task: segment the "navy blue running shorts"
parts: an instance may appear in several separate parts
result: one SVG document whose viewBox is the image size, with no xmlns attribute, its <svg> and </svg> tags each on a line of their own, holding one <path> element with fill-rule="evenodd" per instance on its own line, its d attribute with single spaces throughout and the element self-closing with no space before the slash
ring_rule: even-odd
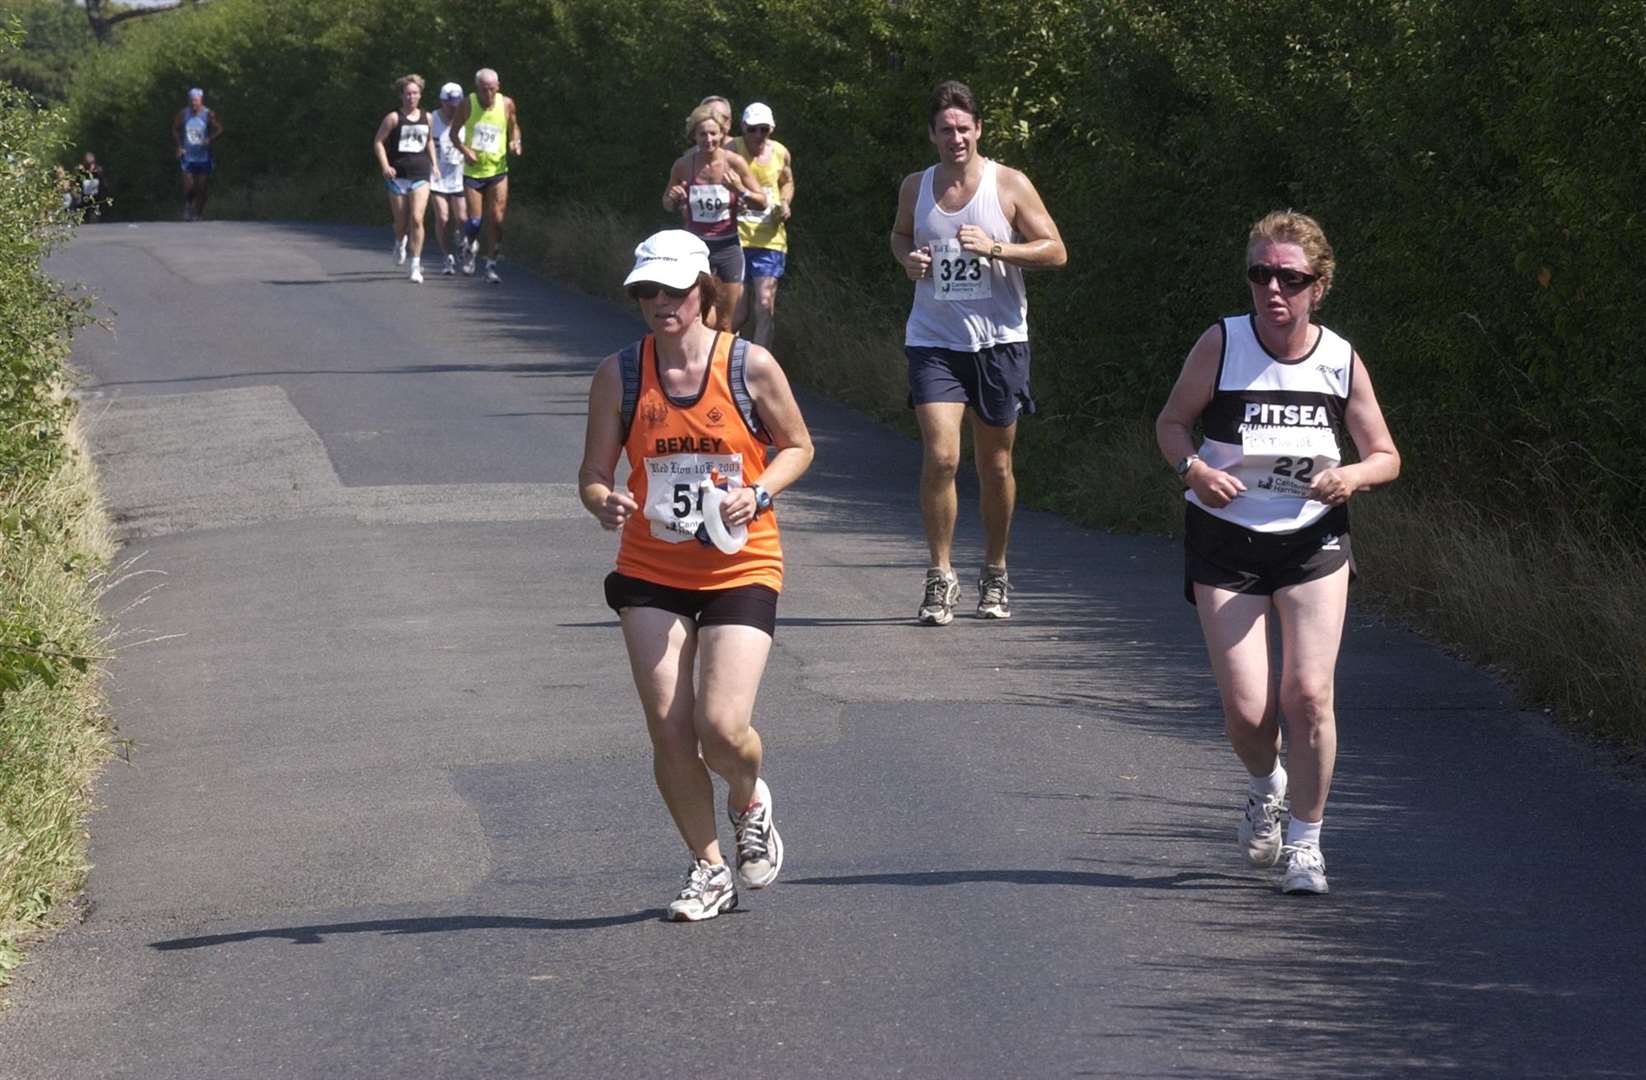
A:
<svg viewBox="0 0 1646 1080">
<path fill-rule="evenodd" d="M 1036 408 L 1029 391 L 1030 351 L 1028 341 L 1004 343 L 987 347 L 975 353 L 928 346 L 906 346 L 910 406 L 939 402 L 963 403 L 971 407 L 986 424 L 995 427 L 1010 427 L 1023 414 L 1033 414 Z"/>
</svg>

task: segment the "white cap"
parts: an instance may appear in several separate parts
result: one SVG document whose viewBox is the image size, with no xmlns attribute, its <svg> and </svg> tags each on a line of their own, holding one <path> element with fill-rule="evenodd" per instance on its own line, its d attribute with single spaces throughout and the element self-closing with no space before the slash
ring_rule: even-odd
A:
<svg viewBox="0 0 1646 1080">
<path fill-rule="evenodd" d="M 768 105 L 760 102 L 751 102 L 742 113 L 742 122 L 745 128 L 756 125 L 767 125 L 775 129 L 775 122 L 772 111 Z"/>
<path fill-rule="evenodd" d="M 188 97 L 192 99 L 195 98 L 203 98 L 204 94 L 203 89 L 196 87 L 190 89 L 188 92 Z"/>
<path fill-rule="evenodd" d="M 464 96 L 464 92 L 461 86 L 455 82 L 448 82 L 441 87 L 439 93 L 440 100 L 445 101 L 457 101 L 462 100 Z"/>
<path fill-rule="evenodd" d="M 687 289 L 696 283 L 699 275 L 710 273 L 708 246 L 699 237 L 685 230 L 673 229 L 658 232 L 649 237 L 635 248 L 635 265 L 623 283 L 625 287 L 640 282 L 656 283 L 673 289 Z"/>
</svg>

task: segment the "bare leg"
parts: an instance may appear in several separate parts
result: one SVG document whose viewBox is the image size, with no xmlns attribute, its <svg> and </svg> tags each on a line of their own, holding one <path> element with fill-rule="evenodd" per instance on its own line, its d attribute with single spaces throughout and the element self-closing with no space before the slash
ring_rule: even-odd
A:
<svg viewBox="0 0 1646 1080">
<path fill-rule="evenodd" d="M 398 246 L 406 240 L 407 226 L 407 196 L 397 194 L 391 191 L 387 195 L 391 211 L 393 225 L 395 246 Z"/>
<path fill-rule="evenodd" d="M 752 296 L 752 306 L 754 323 L 751 340 L 764 347 L 770 346 L 774 328 L 775 300 L 779 278 L 762 276 L 752 279 L 752 288 L 748 291 Z"/>
<path fill-rule="evenodd" d="M 1289 744 L 1287 765 L 1293 817 L 1309 822 L 1321 821 L 1335 765 L 1336 743 L 1335 710 L 1335 672 L 1347 604 L 1349 570 L 1347 566 L 1324 578 L 1278 590 L 1273 598 L 1281 629 L 1282 659 L 1279 706 L 1285 719 Z"/>
<path fill-rule="evenodd" d="M 405 233 L 408 243 L 408 253 L 414 259 L 420 259 L 425 237 L 425 229 L 424 222 L 430 191 L 427 184 L 410 191 L 406 197 L 406 218 Z"/>
<path fill-rule="evenodd" d="M 717 282 L 719 296 L 715 309 L 715 323 L 717 329 L 730 332 L 736 328 L 734 318 L 745 289 L 741 283 Z"/>
<path fill-rule="evenodd" d="M 752 802 L 763 759 L 763 743 L 751 720 L 759 686 L 773 640 L 764 631 L 744 625 L 716 625 L 699 629 L 700 681 L 693 721 L 706 765 L 728 782 L 728 807 L 740 812 Z"/>
<path fill-rule="evenodd" d="M 975 462 L 980 485 L 980 510 L 985 533 L 985 565 L 1005 568 L 1010 528 L 1014 510 L 1016 489 L 1013 468 L 1013 449 L 1015 444 L 1016 422 L 1006 427 L 995 427 L 985 423 L 973 412 L 972 417 Z"/>
<path fill-rule="evenodd" d="M 483 199 L 484 211 L 484 220 L 483 256 L 489 259 L 495 258 L 503 238 L 503 224 L 508 202 L 508 179 L 504 177 L 485 190 Z"/>
<path fill-rule="evenodd" d="M 198 220 L 204 217 L 209 189 L 209 177 L 203 174 L 195 176 L 195 215 Z"/>
<path fill-rule="evenodd" d="M 1226 733 L 1235 752 L 1252 777 L 1266 777 L 1273 772 L 1280 746 L 1277 697 L 1274 692 L 1268 636 L 1270 596 L 1241 594 L 1196 583 L 1195 588 L 1196 606 L 1222 700 Z"/>
<path fill-rule="evenodd" d="M 951 554 L 958 509 L 955 481 L 960 453 L 960 429 L 966 406 L 957 402 L 935 402 L 917 405 L 915 410 L 922 437 L 923 457 L 920 485 L 920 503 L 930 556 L 930 565 L 947 571 L 951 569 Z"/>
<path fill-rule="evenodd" d="M 452 225 L 453 205 L 454 196 L 441 193 L 434 193 L 432 200 L 434 211 L 436 239 L 441 254 L 448 256 L 452 254 L 450 231 Z"/>
</svg>

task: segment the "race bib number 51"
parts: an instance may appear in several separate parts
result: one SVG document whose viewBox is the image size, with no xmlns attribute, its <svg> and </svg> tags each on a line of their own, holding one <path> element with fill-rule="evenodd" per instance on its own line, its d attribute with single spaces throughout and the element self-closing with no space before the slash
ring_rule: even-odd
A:
<svg viewBox="0 0 1646 1080">
<path fill-rule="evenodd" d="M 989 299 L 992 295 L 992 273 L 988 258 L 963 250 L 957 238 L 931 241 L 930 249 L 933 260 L 931 270 L 935 296 L 941 301 L 951 301 Z"/>
<path fill-rule="evenodd" d="M 647 477 L 647 500 L 643 511 L 653 537 L 673 544 L 693 540 L 703 520 L 699 484 L 713 470 L 723 479 L 741 482 L 741 454 L 722 455 L 688 453 L 644 458 Z"/>
</svg>

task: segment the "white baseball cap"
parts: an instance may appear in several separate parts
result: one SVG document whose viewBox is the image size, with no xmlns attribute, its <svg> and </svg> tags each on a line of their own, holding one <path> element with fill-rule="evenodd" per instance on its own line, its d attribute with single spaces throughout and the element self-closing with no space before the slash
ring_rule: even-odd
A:
<svg viewBox="0 0 1646 1080">
<path fill-rule="evenodd" d="M 204 92 L 200 87 L 193 87 L 188 92 L 188 97 L 192 99 L 195 98 L 203 98 Z"/>
<path fill-rule="evenodd" d="M 448 82 L 441 87 L 439 93 L 440 100 L 445 101 L 456 101 L 461 100 L 464 96 L 464 92 L 461 86 L 455 82 Z"/>
<path fill-rule="evenodd" d="M 775 129 L 775 122 L 772 111 L 768 105 L 760 102 L 751 102 L 742 113 L 742 122 L 745 128 L 756 125 L 766 125 Z"/>
<path fill-rule="evenodd" d="M 708 246 L 699 237 L 685 230 L 671 229 L 653 234 L 636 247 L 634 267 L 623 283 L 624 287 L 641 282 L 656 283 L 673 289 L 688 289 L 696 283 L 699 275 L 710 273 Z"/>
</svg>

